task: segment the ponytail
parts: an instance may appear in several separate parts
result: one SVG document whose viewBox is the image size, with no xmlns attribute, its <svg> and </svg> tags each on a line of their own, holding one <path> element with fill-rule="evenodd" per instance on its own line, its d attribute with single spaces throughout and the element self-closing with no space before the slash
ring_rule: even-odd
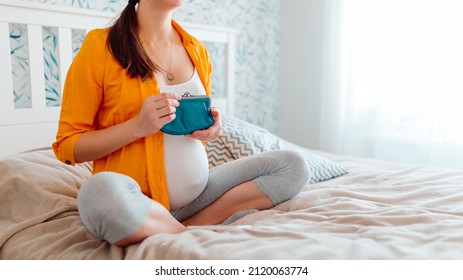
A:
<svg viewBox="0 0 463 280">
<path fill-rule="evenodd" d="M 107 42 L 109 48 L 113 56 L 122 67 L 127 70 L 127 74 L 132 78 L 139 76 L 143 79 L 152 78 L 154 71 L 158 71 L 158 68 L 151 60 L 145 51 L 139 36 L 139 29 L 136 11 L 136 5 L 140 0 L 129 0 L 128 4 L 114 24 L 110 27 Z"/>
</svg>

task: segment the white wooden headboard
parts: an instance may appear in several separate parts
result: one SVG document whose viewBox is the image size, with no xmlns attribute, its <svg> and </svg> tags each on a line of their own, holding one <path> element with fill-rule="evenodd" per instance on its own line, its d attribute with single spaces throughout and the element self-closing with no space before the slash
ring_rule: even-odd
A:
<svg viewBox="0 0 463 280">
<path fill-rule="evenodd" d="M 67 70 L 72 61 L 72 30 L 75 29 L 88 31 L 95 28 L 108 26 L 117 15 L 112 13 L 96 11 L 30 2 L 14 0 L 0 0 L 0 157 L 32 149 L 50 147 L 55 138 L 60 107 L 50 107 L 46 106 L 42 28 L 44 26 L 56 27 L 58 30 L 59 68 L 61 92 L 63 87 Z M 217 107 L 223 113 L 233 115 L 234 98 L 235 30 L 187 23 L 181 23 L 184 28 L 203 42 L 211 42 L 226 45 L 225 59 L 225 72 L 224 97 L 215 98 L 213 92 L 213 106 Z M 13 81 L 9 23 L 23 24 L 27 26 L 28 48 L 31 96 L 31 107 L 18 109 L 15 106 L 13 91 Z"/>
</svg>

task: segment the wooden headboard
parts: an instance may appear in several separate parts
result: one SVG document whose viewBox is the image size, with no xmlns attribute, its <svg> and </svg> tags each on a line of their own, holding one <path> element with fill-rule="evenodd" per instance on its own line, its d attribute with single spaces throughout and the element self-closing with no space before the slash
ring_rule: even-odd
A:
<svg viewBox="0 0 463 280">
<path fill-rule="evenodd" d="M 109 26 L 118 15 L 112 13 L 15 0 L 0 0 L 0 157 L 32 149 L 50 147 L 55 138 L 60 108 L 59 106 L 47 107 L 44 71 L 43 26 L 56 28 L 57 34 L 60 86 L 62 91 L 67 70 L 73 59 L 73 51 L 72 34 L 73 30 L 83 30 L 87 32 L 92 29 Z M 234 111 L 235 38 L 236 31 L 228 28 L 221 28 L 189 23 L 180 23 L 184 28 L 199 39 L 206 43 L 225 44 L 224 67 L 220 72 L 224 74 L 224 93 L 220 93 L 217 98 L 213 96 L 213 106 L 217 107 L 223 113 L 233 115 Z M 12 51 L 10 41 L 10 27 L 12 23 L 25 25 L 27 29 L 27 40 L 29 68 L 30 97 L 31 105 L 27 108 L 16 108 L 15 103 L 12 62 Z"/>
</svg>

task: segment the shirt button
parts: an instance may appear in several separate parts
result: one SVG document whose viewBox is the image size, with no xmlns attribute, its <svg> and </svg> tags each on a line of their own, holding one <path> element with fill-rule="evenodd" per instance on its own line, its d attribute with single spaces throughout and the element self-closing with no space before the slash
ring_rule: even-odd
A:
<svg viewBox="0 0 463 280">
<path fill-rule="evenodd" d="M 71 165 L 71 161 L 67 160 L 66 161 L 65 163 L 68 165 Z"/>
</svg>

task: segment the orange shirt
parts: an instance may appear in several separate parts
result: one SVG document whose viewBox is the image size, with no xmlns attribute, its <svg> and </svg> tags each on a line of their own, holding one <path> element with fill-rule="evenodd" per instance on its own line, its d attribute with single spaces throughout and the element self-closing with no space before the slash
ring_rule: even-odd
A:
<svg viewBox="0 0 463 280">
<path fill-rule="evenodd" d="M 155 78 L 143 80 L 139 77 L 131 78 L 112 56 L 106 42 L 109 29 L 97 29 L 88 33 L 78 53 L 68 71 L 65 84 L 58 130 L 56 140 L 53 144 L 53 149 L 58 159 L 68 164 L 75 165 L 74 150 L 75 144 L 79 137 L 87 131 L 103 129 L 128 120 L 136 116 L 139 112 L 146 97 L 160 92 Z M 143 193 L 170 209 L 164 162 L 164 148 L 163 133 L 159 131 L 151 136 L 140 139 L 103 158 L 93 161 L 93 174 L 103 171 L 112 171 L 130 176 L 138 182 Z M 178 23 L 172 21 L 173 26 L 181 36 L 185 48 L 198 72 L 207 94 L 211 94 L 212 65 L 206 47 L 197 39 L 188 34 Z"/>
</svg>

